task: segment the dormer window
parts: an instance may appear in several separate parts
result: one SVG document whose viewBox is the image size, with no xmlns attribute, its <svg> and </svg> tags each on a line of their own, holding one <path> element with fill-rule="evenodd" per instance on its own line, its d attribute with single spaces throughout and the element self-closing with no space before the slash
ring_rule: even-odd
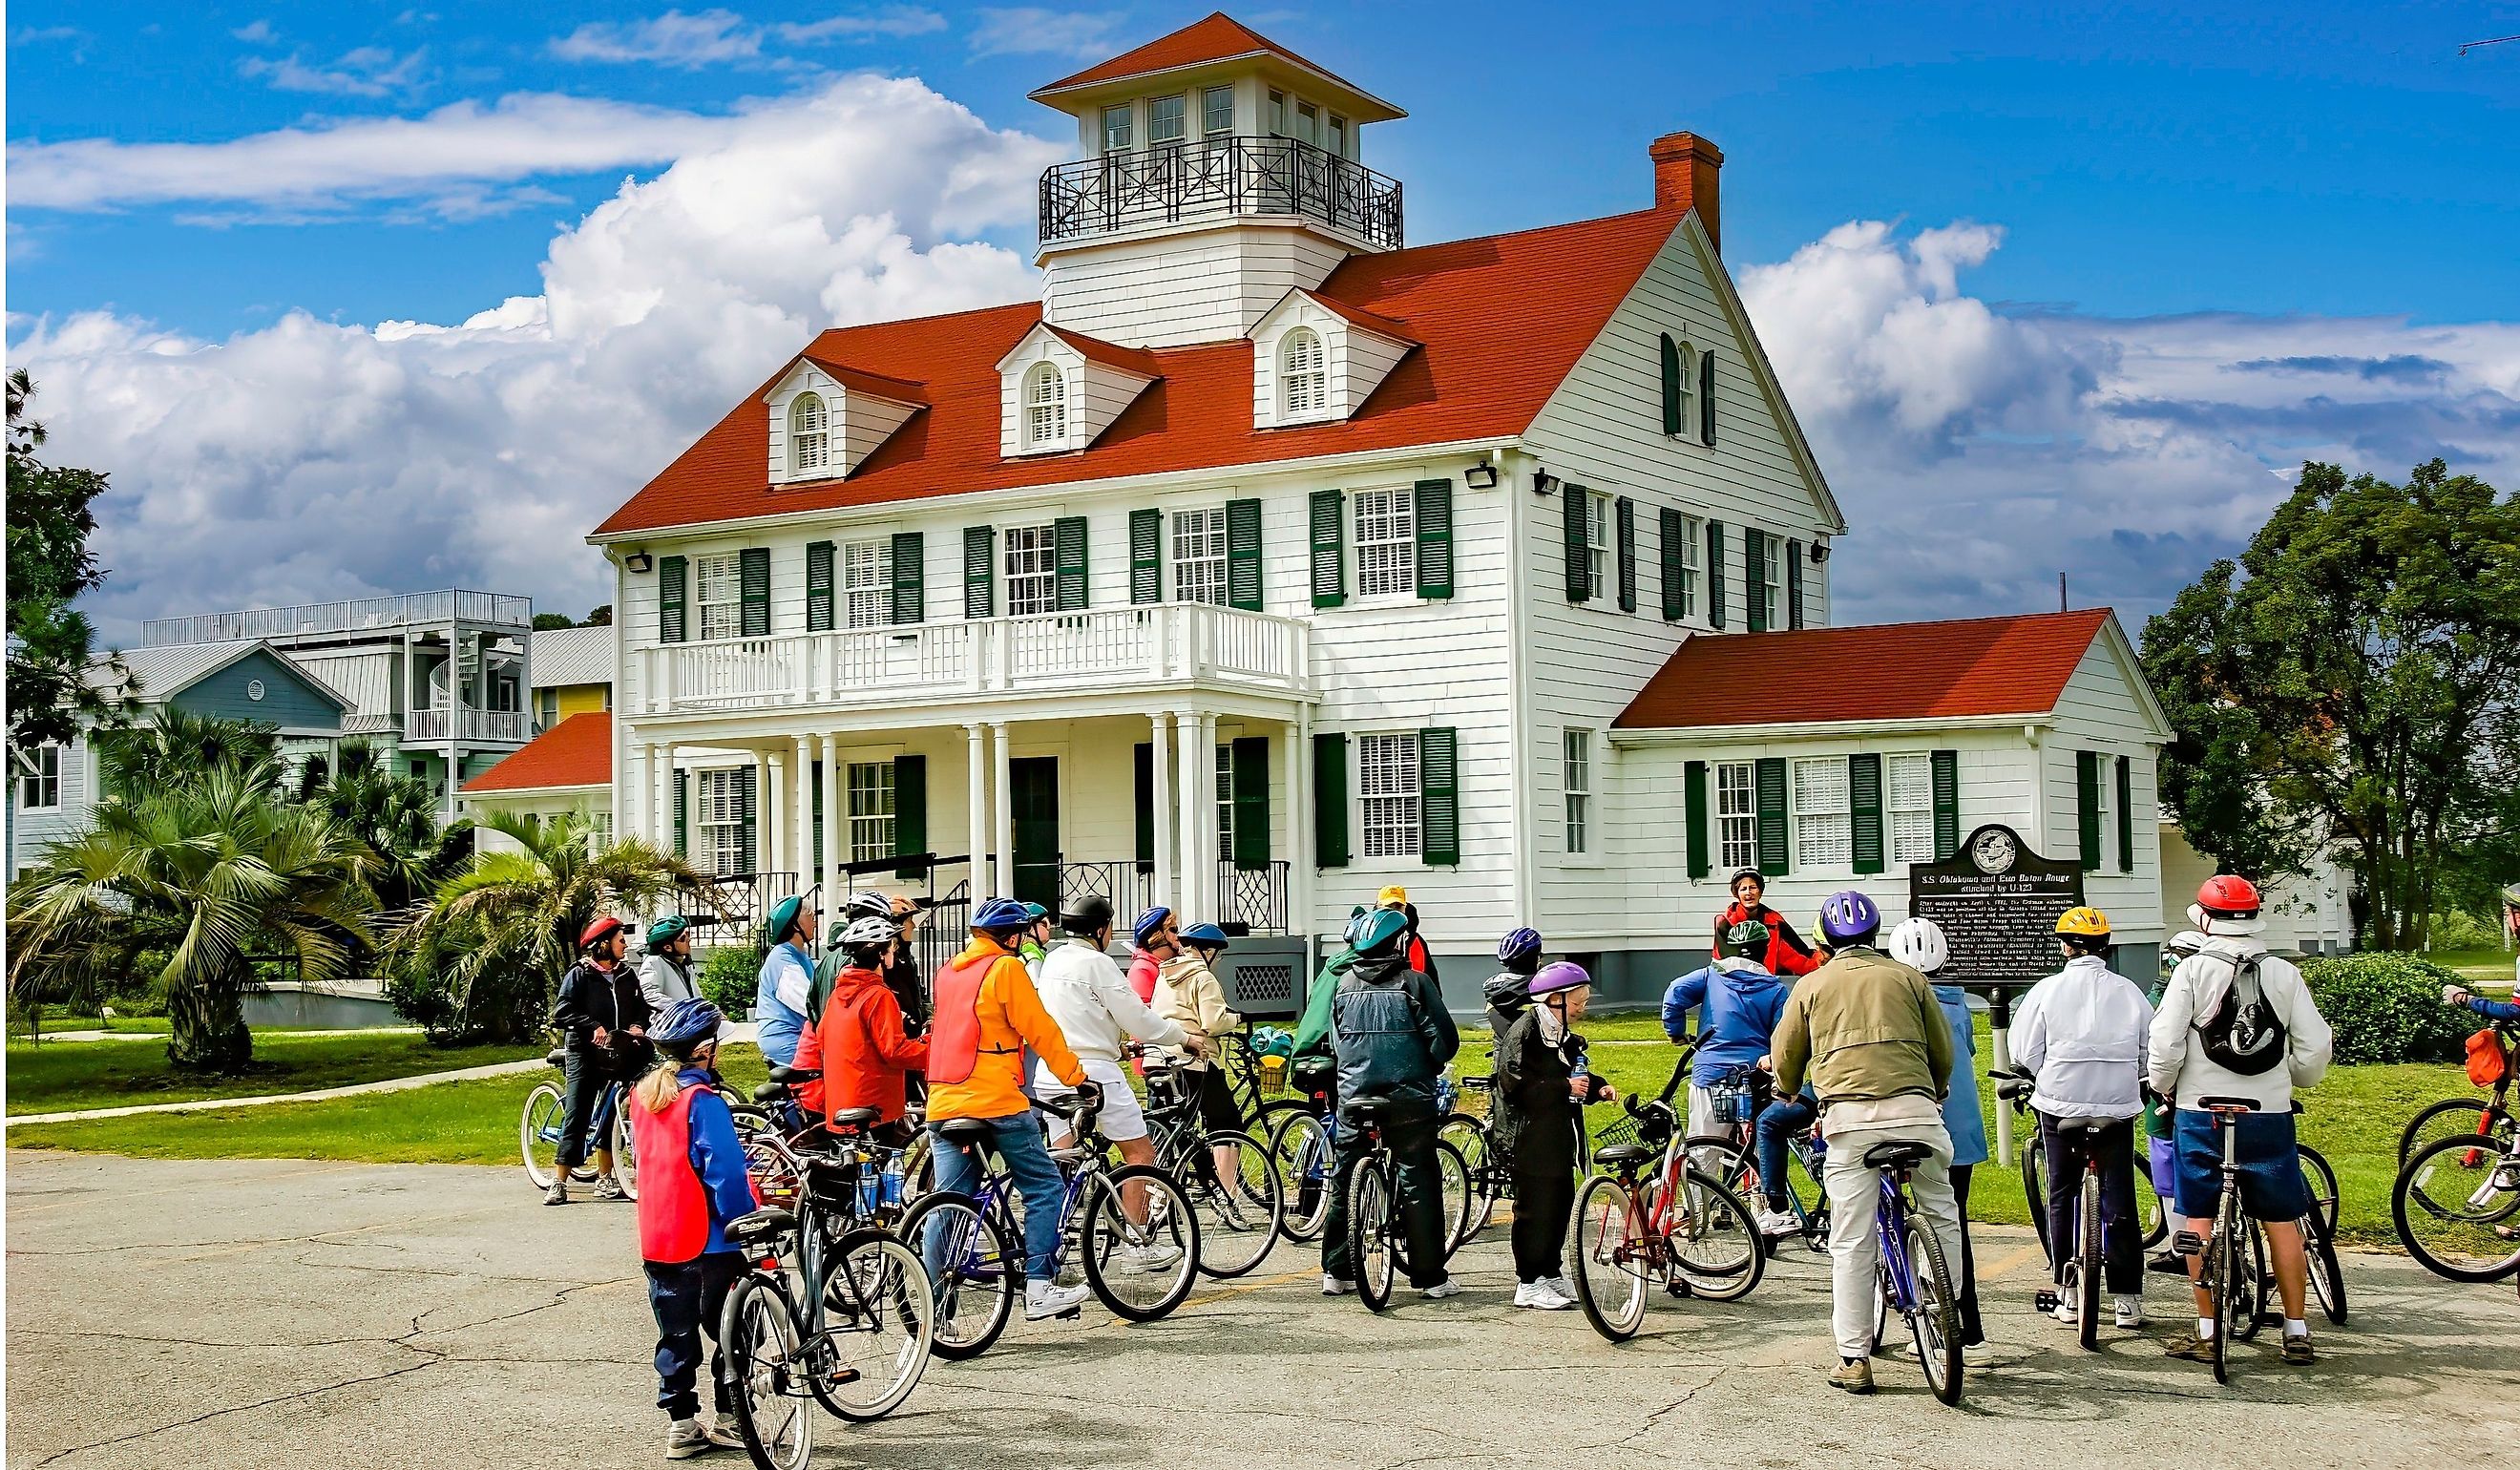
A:
<svg viewBox="0 0 2520 1470">
<path fill-rule="evenodd" d="M 824 399 L 816 392 L 799 393 L 791 402 L 788 411 L 788 438 L 791 472 L 800 476 L 826 471 L 830 465 L 828 413 Z"/>
<path fill-rule="evenodd" d="M 1026 440 L 1028 447 L 1056 446 L 1066 438 L 1067 430 L 1066 386 L 1064 376 L 1056 364 L 1044 362 L 1035 366 L 1026 377 L 1024 391 L 1026 410 Z"/>
<path fill-rule="evenodd" d="M 794 484 L 847 477 L 925 404 L 923 385 L 827 360 L 800 357 L 762 397 L 767 421 L 766 469 L 769 484 Z"/>
<path fill-rule="evenodd" d="M 1328 408 L 1327 355 L 1320 334 L 1307 327 L 1287 332 L 1282 354 L 1282 360 L 1281 374 L 1283 395 L 1283 415 L 1290 420 L 1318 415 Z"/>
</svg>

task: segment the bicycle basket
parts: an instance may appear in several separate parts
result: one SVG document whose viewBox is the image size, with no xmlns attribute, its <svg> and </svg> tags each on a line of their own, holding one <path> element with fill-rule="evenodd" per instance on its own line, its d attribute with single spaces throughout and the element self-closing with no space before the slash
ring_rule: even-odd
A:
<svg viewBox="0 0 2520 1470">
<path fill-rule="evenodd" d="M 1470 1075 L 1462 1078 L 1460 1092 L 1455 1104 L 1455 1110 L 1484 1123 L 1493 1121 L 1493 1079 L 1485 1075 Z"/>
<path fill-rule="evenodd" d="M 1265 1053 L 1259 1054 L 1256 1075 L 1257 1084 L 1263 1094 L 1279 1094 L 1287 1091 L 1291 1064 L 1286 1056 Z"/>
<path fill-rule="evenodd" d="M 1624 1114 L 1592 1134 L 1592 1143 L 1595 1150 L 1616 1145 L 1645 1143 L 1639 1118 L 1635 1115 Z"/>
</svg>

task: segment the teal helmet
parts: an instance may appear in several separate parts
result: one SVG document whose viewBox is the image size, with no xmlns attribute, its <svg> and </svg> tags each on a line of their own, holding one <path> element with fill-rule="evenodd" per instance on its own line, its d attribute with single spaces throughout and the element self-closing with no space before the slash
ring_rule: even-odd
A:
<svg viewBox="0 0 2520 1470">
<path fill-rule="evenodd" d="M 689 918 L 675 913 L 659 919 L 650 926 L 645 937 L 648 949 L 654 950 L 683 936 L 690 928 Z"/>
<path fill-rule="evenodd" d="M 1378 909 L 1369 913 L 1353 924 L 1350 939 L 1352 949 L 1360 955 L 1372 956 L 1389 952 L 1396 948 L 1409 929 L 1407 915 L 1396 910 Z"/>
<path fill-rule="evenodd" d="M 775 945 L 784 941 L 791 928 L 796 925 L 805 906 L 802 896 L 792 896 L 781 900 L 772 909 L 765 925 L 765 935 L 768 942 Z"/>
</svg>

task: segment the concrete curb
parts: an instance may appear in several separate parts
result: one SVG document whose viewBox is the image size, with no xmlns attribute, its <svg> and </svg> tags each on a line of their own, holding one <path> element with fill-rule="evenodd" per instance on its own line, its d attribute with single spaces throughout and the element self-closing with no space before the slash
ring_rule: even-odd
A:
<svg viewBox="0 0 2520 1470">
<path fill-rule="evenodd" d="M 322 1100 L 356 1095 L 400 1091 L 440 1084 L 553 1070 L 542 1057 L 534 1057 L 508 1062 L 293 1093 L 198 1099 L 186 1101 L 16 1116 L 0 1121 L 0 1129 L 12 1129 L 23 1125 L 61 1123 Z"/>
</svg>

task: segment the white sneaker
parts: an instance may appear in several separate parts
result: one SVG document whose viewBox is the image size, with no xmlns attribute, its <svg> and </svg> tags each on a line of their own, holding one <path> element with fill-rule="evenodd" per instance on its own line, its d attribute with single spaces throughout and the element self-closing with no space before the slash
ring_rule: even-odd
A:
<svg viewBox="0 0 2520 1470">
<path fill-rule="evenodd" d="M 566 1180 L 564 1177 L 556 1178 L 544 1195 L 544 1204 L 554 1206 L 565 1205 L 569 1203 Z"/>
<path fill-rule="evenodd" d="M 596 1198 L 600 1201 L 617 1201 L 627 1199 L 628 1195 L 614 1176 L 607 1175 L 598 1180 L 596 1190 Z"/>
<path fill-rule="evenodd" d="M 1566 1275 L 1561 1274 L 1545 1279 L 1545 1284 L 1557 1295 L 1564 1298 L 1571 1303 L 1577 1301 L 1577 1290 Z"/>
<path fill-rule="evenodd" d="M 1143 1245 L 1121 1245 L 1114 1253 L 1119 1270 L 1127 1273 L 1151 1274 L 1171 1267 L 1181 1259 L 1182 1253 L 1179 1247 L 1166 1244 L 1147 1244 Z"/>
<path fill-rule="evenodd" d="M 2052 1314 L 2056 1321 L 2063 1324 L 2074 1325 L 2079 1324 L 2079 1302 L 2078 1295 L 2065 1295 L 2054 1308 Z"/>
<path fill-rule="evenodd" d="M 697 1418 L 672 1421 L 666 1439 L 664 1455 L 669 1460 L 687 1459 L 710 1452 L 720 1448 Z"/>
<path fill-rule="evenodd" d="M 1460 1294 L 1462 1288 L 1457 1279 L 1448 1277 L 1443 1280 L 1420 1290 L 1420 1296 L 1427 1300 L 1443 1300 Z"/>
<path fill-rule="evenodd" d="M 1990 1342 L 1962 1345 L 1962 1359 L 1965 1366 L 1983 1368 L 1994 1363 L 1997 1356 L 1995 1347 Z"/>
<path fill-rule="evenodd" d="M 1354 1294 L 1357 1289 L 1355 1282 L 1351 1279 L 1325 1273 L 1322 1278 L 1321 1294 L 1326 1297 L 1336 1297 Z"/>
<path fill-rule="evenodd" d="M 1790 1211 L 1778 1211 L 1761 1208 L 1757 1214 L 1756 1219 L 1757 1227 L 1763 1235 L 1774 1237 L 1799 1233 L 1802 1227 L 1799 1221 Z"/>
<path fill-rule="evenodd" d="M 1550 1281 L 1545 1280 L 1518 1284 L 1512 1304 L 1515 1308 L 1549 1311 L 1570 1310 L 1577 1305 L 1572 1299 L 1557 1292 Z"/>
<path fill-rule="evenodd" d="M 2140 1296 L 2122 1296 L 2114 1298 L 2114 1325 L 2122 1329 L 2135 1329 L 2146 1324 Z"/>
<path fill-rule="evenodd" d="M 746 1448 L 739 1429 L 731 1418 L 703 1414 L 698 1421 L 710 1442 L 717 1447 L 741 1450 Z"/>
<path fill-rule="evenodd" d="M 1037 1321 L 1068 1314 L 1079 1311 L 1092 1290 L 1086 1285 L 1062 1286 L 1047 1281 L 1031 1280 L 1026 1285 L 1025 1317 L 1026 1321 Z"/>
</svg>

